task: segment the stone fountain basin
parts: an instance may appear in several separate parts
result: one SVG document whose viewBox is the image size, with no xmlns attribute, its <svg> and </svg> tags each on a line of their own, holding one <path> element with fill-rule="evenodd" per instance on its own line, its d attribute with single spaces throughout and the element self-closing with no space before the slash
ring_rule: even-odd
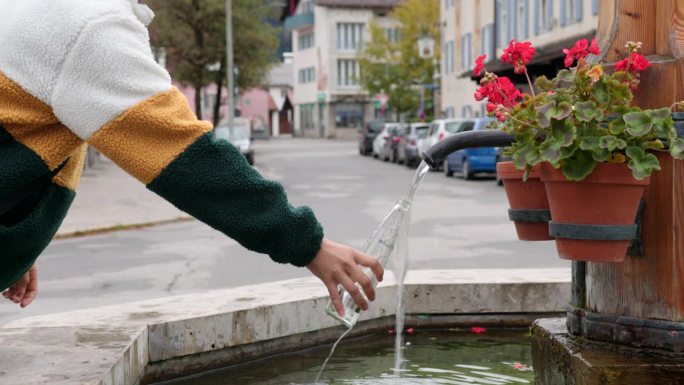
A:
<svg viewBox="0 0 684 385">
<path fill-rule="evenodd" d="M 14 321 L 0 329 L 0 384 L 73 384 L 134 385 L 174 378 L 250 360 L 330 342 L 340 335 L 344 329 L 324 313 L 329 296 L 320 281 L 312 277 L 207 292 L 28 318 Z M 481 270 L 414 270 L 407 273 L 404 299 L 408 325 L 415 327 L 445 327 L 479 325 L 515 326 L 528 325 L 533 319 L 565 313 L 570 294 L 570 269 L 485 269 Z M 390 273 L 378 288 L 377 299 L 353 331 L 357 335 L 392 326 L 394 320 L 396 285 Z"/>
</svg>

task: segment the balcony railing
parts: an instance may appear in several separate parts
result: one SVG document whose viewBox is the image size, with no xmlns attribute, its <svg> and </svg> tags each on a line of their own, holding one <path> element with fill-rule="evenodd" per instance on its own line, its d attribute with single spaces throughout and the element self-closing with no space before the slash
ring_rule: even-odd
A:
<svg viewBox="0 0 684 385">
<path fill-rule="evenodd" d="M 315 21 L 314 12 L 307 12 L 305 13 L 297 14 L 289 17 L 285 20 L 284 27 L 286 31 L 296 30 L 308 27 L 313 26 Z"/>
</svg>

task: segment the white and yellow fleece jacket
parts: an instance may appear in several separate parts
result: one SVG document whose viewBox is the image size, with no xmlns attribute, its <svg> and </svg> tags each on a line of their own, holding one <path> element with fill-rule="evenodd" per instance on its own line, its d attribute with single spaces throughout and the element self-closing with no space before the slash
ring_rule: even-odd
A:
<svg viewBox="0 0 684 385">
<path fill-rule="evenodd" d="M 224 142 L 212 140 L 211 125 L 196 118 L 183 95 L 171 85 L 169 74 L 155 62 L 151 53 L 146 26 L 154 16 L 148 7 L 131 0 L 0 0 L 3 21 L 0 25 L 0 197 L 8 196 L 25 184 L 57 168 L 68 158 L 67 164 L 44 190 L 0 219 L 0 291 L 8 287 L 30 267 L 55 234 L 69 207 L 80 177 L 86 145 L 93 146 L 152 190 L 178 207 L 236 240 L 249 249 L 268 254 L 274 261 L 301 266 L 308 264 L 318 252 L 323 236 L 322 229 L 310 209 L 290 207 L 281 185 L 263 179 L 234 147 Z"/>
</svg>

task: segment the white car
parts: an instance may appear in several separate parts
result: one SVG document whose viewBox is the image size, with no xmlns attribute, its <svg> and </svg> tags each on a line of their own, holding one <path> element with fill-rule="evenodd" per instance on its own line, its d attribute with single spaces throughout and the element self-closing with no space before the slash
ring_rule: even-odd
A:
<svg viewBox="0 0 684 385">
<path fill-rule="evenodd" d="M 386 145 L 386 141 L 390 139 L 390 130 L 395 129 L 402 125 L 399 123 L 385 123 L 385 124 L 382 130 L 376 137 L 373 142 L 372 150 L 372 154 L 374 158 L 378 158 L 382 156 L 384 159 L 382 160 L 387 160 L 384 154 L 384 149 Z"/>
<path fill-rule="evenodd" d="M 460 132 L 462 125 L 469 121 L 466 119 L 453 118 L 451 119 L 437 119 L 431 123 L 426 137 L 419 140 L 417 144 L 421 155 L 430 148 L 439 142 L 452 135 Z"/>
</svg>

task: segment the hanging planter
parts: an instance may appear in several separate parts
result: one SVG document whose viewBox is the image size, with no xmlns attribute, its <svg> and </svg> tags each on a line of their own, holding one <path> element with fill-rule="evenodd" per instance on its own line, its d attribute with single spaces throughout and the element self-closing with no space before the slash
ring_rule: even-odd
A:
<svg viewBox="0 0 684 385">
<path fill-rule="evenodd" d="M 514 221 L 518 239 L 526 241 L 544 241 L 553 239 L 549 234 L 548 222 L 551 218 L 549 210 L 549 205 L 544 184 L 540 181 L 540 165 L 534 167 L 528 174 L 527 181 L 522 180 L 524 172 L 516 169 L 512 162 L 498 162 L 497 167 L 497 172 L 503 182 L 509 204 L 509 218 Z"/>
<path fill-rule="evenodd" d="M 545 183 L 552 219 L 549 225 L 550 234 L 555 237 L 559 256 L 564 259 L 583 261 L 604 262 L 620 262 L 624 260 L 631 242 L 637 236 L 637 226 L 635 222 L 643 194 L 650 181 L 650 176 L 640 180 L 635 179 L 631 169 L 625 164 L 599 163 L 591 174 L 581 181 L 568 181 L 560 170 L 554 168 L 549 164 L 543 163 L 541 171 L 541 180 Z"/>
</svg>

